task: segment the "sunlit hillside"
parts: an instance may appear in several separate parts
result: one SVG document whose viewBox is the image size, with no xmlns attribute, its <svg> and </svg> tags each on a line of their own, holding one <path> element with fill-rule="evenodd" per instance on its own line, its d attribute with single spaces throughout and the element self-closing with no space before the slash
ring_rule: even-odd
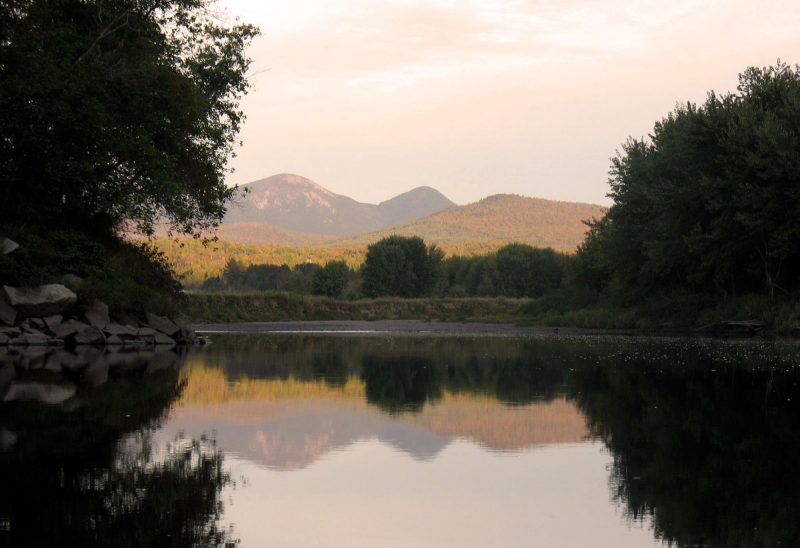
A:
<svg viewBox="0 0 800 548">
<path fill-rule="evenodd" d="M 343 246 L 366 245 L 391 234 L 410 236 L 419 236 L 429 242 L 444 245 L 457 244 L 467 242 L 518 242 L 540 247 L 551 247 L 559 251 L 573 252 L 583 239 L 587 228 L 583 221 L 602 217 L 605 210 L 600 205 L 556 201 L 513 195 L 498 194 L 468 205 L 453 207 L 406 224 L 338 241 L 331 245 Z"/>
<path fill-rule="evenodd" d="M 200 241 L 192 239 L 176 240 L 161 238 L 154 241 L 157 248 L 163 252 L 187 288 L 198 287 L 205 279 L 220 274 L 229 260 L 234 259 L 244 265 L 261 264 L 287 265 L 293 267 L 299 264 L 310 263 L 324 264 L 332 260 L 343 260 L 351 267 L 356 268 L 361 265 L 366 254 L 366 245 L 341 246 L 296 246 L 280 244 L 272 245 L 246 244 L 223 240 L 204 244 Z M 476 255 L 484 255 L 495 251 L 507 243 L 500 241 L 485 241 L 440 245 L 446 256 L 459 255 L 465 256 Z"/>
</svg>

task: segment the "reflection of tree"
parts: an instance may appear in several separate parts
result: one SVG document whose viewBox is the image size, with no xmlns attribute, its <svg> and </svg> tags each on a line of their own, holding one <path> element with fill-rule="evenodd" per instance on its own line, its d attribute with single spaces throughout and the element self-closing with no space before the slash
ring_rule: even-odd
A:
<svg viewBox="0 0 800 548">
<path fill-rule="evenodd" d="M 639 347 L 600 362 L 600 367 L 581 368 L 570 388 L 589 421 L 593 431 L 603 439 L 615 458 L 611 482 L 614 496 L 626 505 L 630 518 L 637 519 L 652 515 L 656 536 L 677 545 L 750 546 L 795 545 L 800 536 L 800 508 L 797 503 L 800 485 L 796 456 L 800 446 L 800 402 L 790 401 L 800 376 L 794 371 L 776 373 L 771 367 L 759 367 L 746 359 L 730 360 L 741 349 L 718 355 L 694 346 L 679 352 L 663 347 L 652 353 Z M 796 363 L 790 356 L 760 356 L 761 366 L 770 362 L 781 367 Z"/>
<path fill-rule="evenodd" d="M 335 387 L 341 387 L 346 383 L 349 375 L 347 365 L 341 354 L 336 352 L 325 352 L 314 355 L 311 362 L 314 379 L 322 379 L 329 385 Z"/>
<path fill-rule="evenodd" d="M 14 452 L 0 453 L 0 475 L 3 479 L 0 496 L 0 544 L 29 546 L 218 546 L 228 536 L 216 526 L 221 510 L 219 494 L 228 480 L 222 468 L 222 453 L 208 440 L 180 440 L 161 453 L 155 452 L 149 442 L 150 435 L 160 419 L 182 390 L 183 384 L 175 370 L 169 370 L 150 375 L 134 374 L 116 378 L 97 389 L 81 388 L 78 395 L 81 406 L 74 409 L 29 403 L 0 406 L 0 423 L 19 434 Z"/>
<path fill-rule="evenodd" d="M 376 355 L 365 355 L 362 362 L 362 376 L 366 385 L 367 400 L 392 413 L 409 410 L 413 411 L 418 410 L 429 400 L 435 400 L 441 397 L 441 384 L 440 369 L 432 366 L 431 360 L 416 358 L 387 358 Z"/>
</svg>

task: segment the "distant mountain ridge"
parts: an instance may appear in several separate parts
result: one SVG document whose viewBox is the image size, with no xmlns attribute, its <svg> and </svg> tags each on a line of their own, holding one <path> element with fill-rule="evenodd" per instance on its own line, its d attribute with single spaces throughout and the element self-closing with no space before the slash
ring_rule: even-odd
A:
<svg viewBox="0 0 800 548">
<path fill-rule="evenodd" d="M 583 240 L 587 228 L 583 221 L 604 216 L 605 208 L 595 204 L 558 201 L 507 194 L 496 194 L 470 204 L 458 206 L 431 187 L 421 186 L 376 205 L 362 203 L 345 196 L 336 194 L 304 177 L 290 174 L 279 174 L 243 186 L 248 192 L 231 206 L 217 234 L 220 239 L 248 244 L 264 244 L 316 247 L 361 248 L 391 234 L 420 236 L 428 242 L 441 245 L 480 244 L 496 248 L 506 243 L 517 242 L 572 253 Z"/>
<path fill-rule="evenodd" d="M 442 244 L 452 244 L 486 242 L 518 242 L 540 247 L 551 247 L 559 251 L 572 252 L 583 241 L 587 228 L 583 221 L 602 217 L 606 208 L 593 204 L 557 201 L 506 194 L 496 194 L 471 204 L 453 207 L 407 223 L 345 239 L 338 240 L 331 245 L 343 246 L 364 246 L 390 235 L 419 236 L 431 243 Z"/>
<path fill-rule="evenodd" d="M 247 192 L 230 204 L 222 225 L 241 225 L 245 223 L 265 223 L 289 231 L 330 236 L 355 235 L 414 220 L 456 205 L 432 187 L 418 187 L 377 205 L 359 202 L 346 196 L 336 194 L 302 176 L 291 174 L 279 174 L 241 186 Z"/>
</svg>

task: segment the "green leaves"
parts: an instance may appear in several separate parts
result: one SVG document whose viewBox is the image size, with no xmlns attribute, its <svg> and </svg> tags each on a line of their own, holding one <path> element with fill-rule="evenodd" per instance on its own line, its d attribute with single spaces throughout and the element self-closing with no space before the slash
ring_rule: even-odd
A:
<svg viewBox="0 0 800 548">
<path fill-rule="evenodd" d="M 227 161 L 243 118 L 238 102 L 250 86 L 245 76 L 249 63 L 244 49 L 258 31 L 250 25 L 227 25 L 212 18 L 202 0 L 86 1 L 0 0 L 0 13 L 9 15 L 0 40 L 0 178 L 7 182 L 0 205 L 0 217 L 48 225 L 58 223 L 105 231 L 132 227 L 151 235 L 157 220 L 166 219 L 174 231 L 193 234 L 216 225 L 224 213 L 224 203 L 234 192 L 223 184 Z"/>
<path fill-rule="evenodd" d="M 369 297 L 387 296 L 420 297 L 430 294 L 433 290 L 440 273 L 440 267 L 444 254 L 434 246 L 427 247 L 420 237 L 404 237 L 395 235 L 383 239 L 369 246 L 362 270 L 364 294 Z"/>
<path fill-rule="evenodd" d="M 702 107 L 687 102 L 656 124 L 648 141 L 628 141 L 619 155 L 612 160 L 610 197 L 615 201 L 603 224 L 598 224 L 579 254 L 600 252 L 609 270 L 606 287 L 617 287 L 634 301 L 650 294 L 679 288 L 721 294 L 751 291 L 773 292 L 797 288 L 800 278 L 800 113 L 800 68 L 779 63 L 775 67 L 749 68 L 741 75 L 737 94 L 718 95 L 711 92 Z"/>
</svg>

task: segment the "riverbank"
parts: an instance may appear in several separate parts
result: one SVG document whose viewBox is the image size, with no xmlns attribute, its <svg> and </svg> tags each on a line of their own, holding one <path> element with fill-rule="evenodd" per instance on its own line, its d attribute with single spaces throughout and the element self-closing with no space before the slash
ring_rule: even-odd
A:
<svg viewBox="0 0 800 548">
<path fill-rule="evenodd" d="M 524 326 L 505 323 L 449 322 L 414 320 L 397 320 L 353 321 L 340 320 L 336 321 L 302 321 L 221 323 L 195 324 L 190 327 L 199 335 L 224 334 L 320 334 L 341 336 L 374 337 L 386 336 L 399 337 L 507 337 L 558 335 L 570 336 L 608 334 L 608 331 L 574 328 L 555 328 L 539 326 Z"/>
<path fill-rule="evenodd" d="M 344 300 L 286 293 L 192 293 L 185 295 L 181 314 L 190 323 L 266 322 L 285 321 L 328 321 L 339 320 L 362 321 L 393 320 L 434 320 L 452 322 L 516 323 L 525 318 L 524 310 L 530 303 L 530 299 L 484 298 L 435 298 L 413 299 L 391 298 Z"/>
<path fill-rule="evenodd" d="M 743 297 L 716 304 L 689 302 L 685 299 L 666 299 L 635 308 L 620 308 L 598 305 L 577 306 L 545 299 L 471 298 L 451 298 L 342 300 L 285 293 L 192 293 L 184 295 L 182 314 L 190 324 L 220 324 L 250 322 L 371 322 L 410 320 L 429 322 L 500 324 L 516 327 L 551 329 L 556 326 L 560 328 L 655 334 L 703 334 L 745 336 L 752 335 L 776 335 L 796 337 L 800 332 L 800 305 L 794 298 L 772 299 L 764 297 Z"/>
</svg>

